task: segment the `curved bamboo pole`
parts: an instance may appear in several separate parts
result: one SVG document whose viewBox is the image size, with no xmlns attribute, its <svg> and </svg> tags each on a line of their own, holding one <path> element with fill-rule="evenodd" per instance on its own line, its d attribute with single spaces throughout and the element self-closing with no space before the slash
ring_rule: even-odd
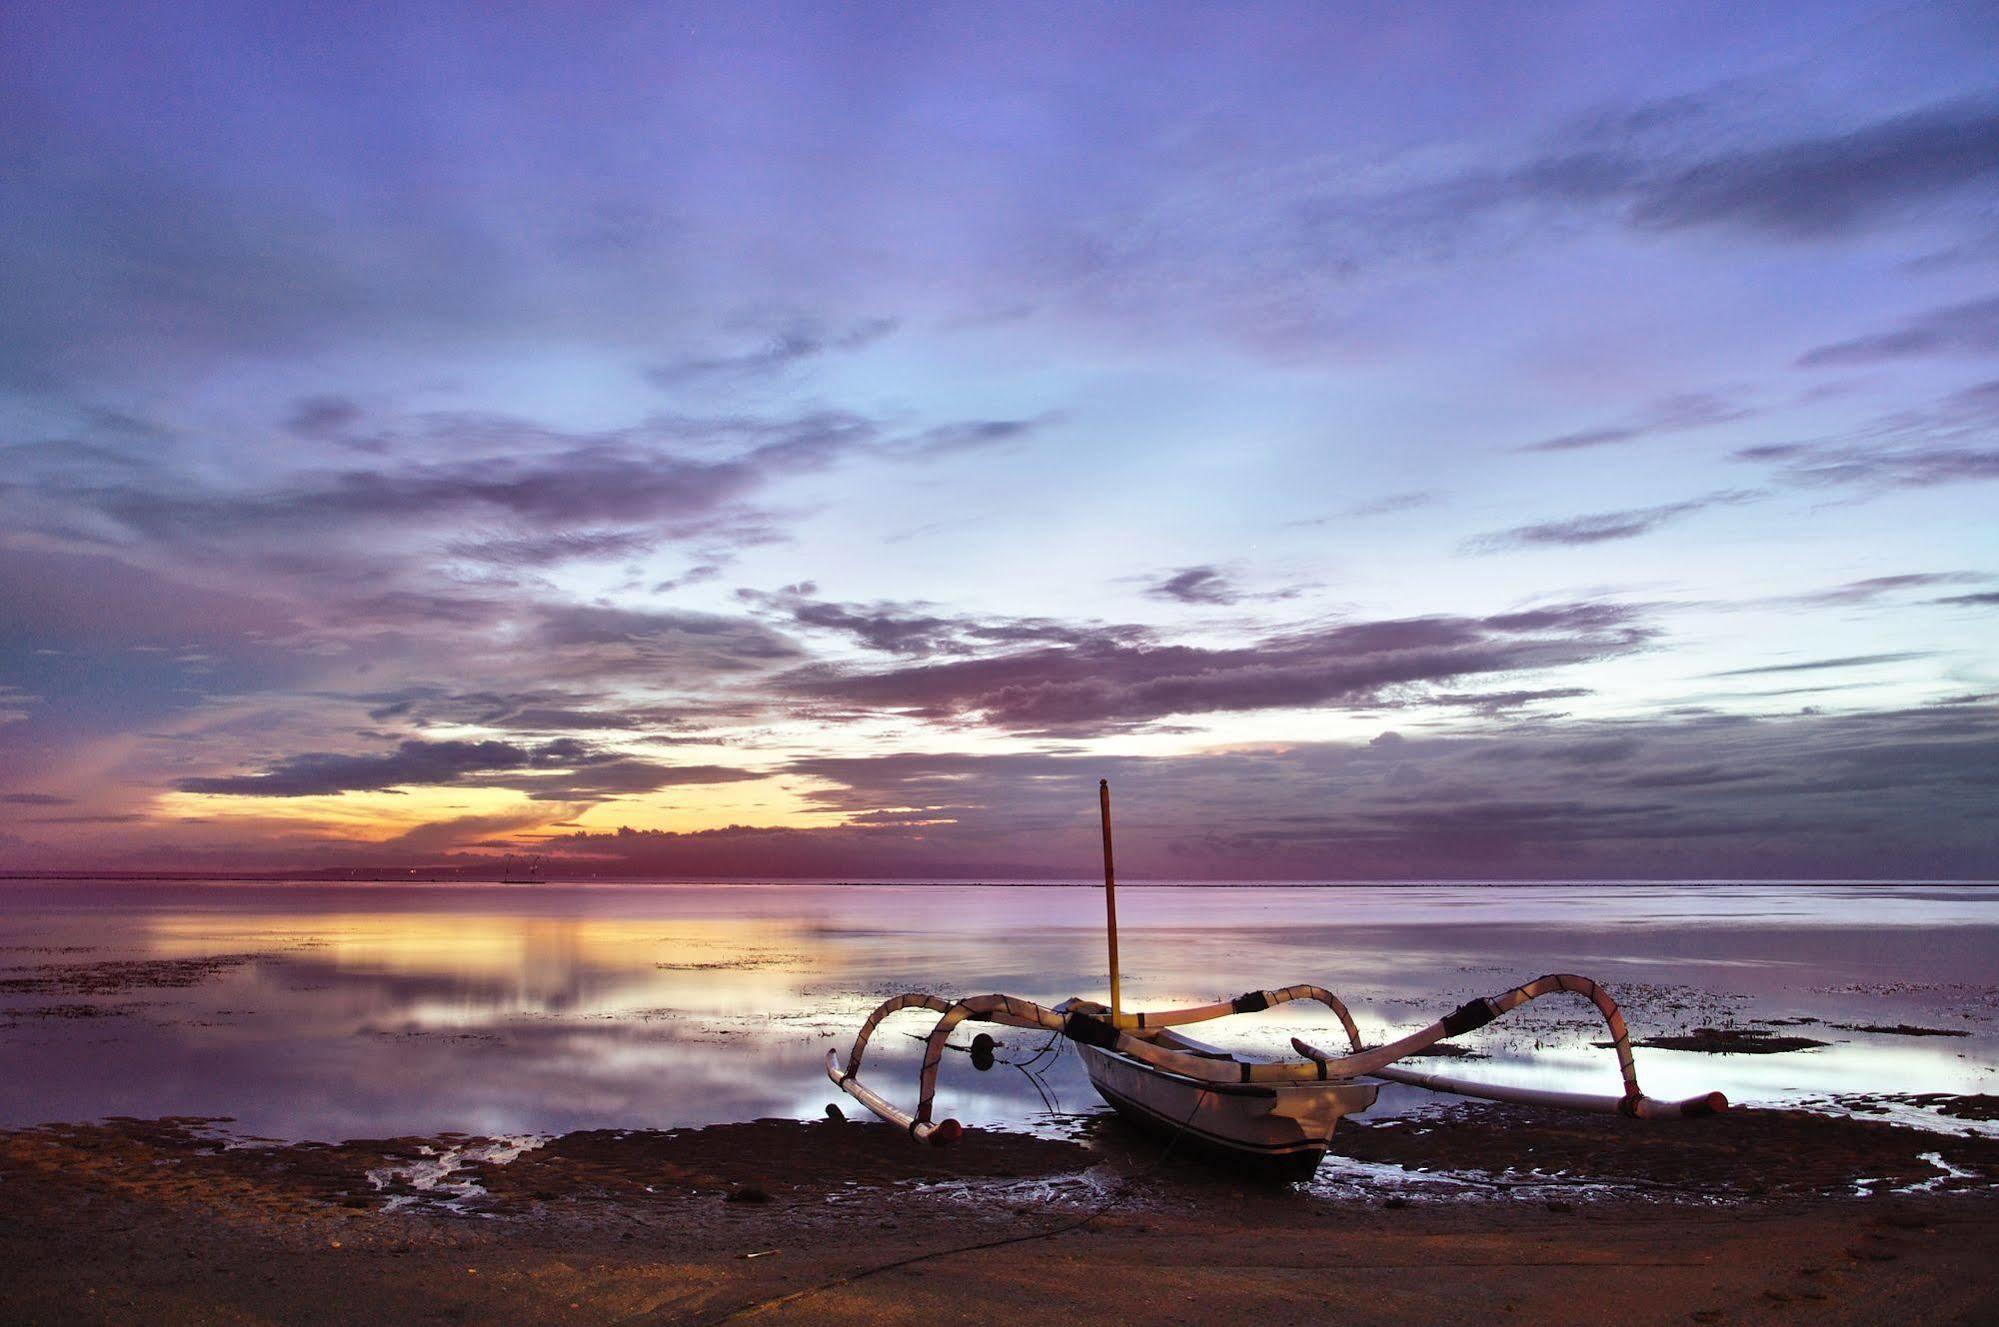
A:
<svg viewBox="0 0 1999 1327">
<path fill-rule="evenodd" d="M 1220 1083 L 1276 1083 L 1343 1080 L 1370 1074 L 1444 1091 L 1615 1112 L 1641 1118 L 1709 1114 L 1726 1108 L 1726 1099 L 1717 1092 L 1675 1103 L 1645 1097 L 1639 1087 L 1627 1027 L 1613 997 L 1596 981 L 1571 974 L 1550 974 L 1495 996 L 1471 1000 L 1427 1027 L 1379 1047 L 1365 1049 L 1350 1013 L 1338 998 L 1320 986 L 1301 985 L 1244 994 L 1233 1001 L 1183 1009 L 1126 1015 L 1115 1024 L 1103 1006 L 1075 1000 L 1059 1011 L 997 992 L 949 1003 L 926 993 L 909 993 L 886 1000 L 864 1023 L 843 1071 L 833 1050 L 827 1054 L 828 1076 L 882 1118 L 940 1143 L 959 1132 L 956 1120 L 933 1124 L 931 1118 L 941 1061 L 952 1030 L 967 1020 L 1046 1030 L 1131 1057 L 1159 1069 L 1200 1081 Z M 1622 1097 L 1600 1097 L 1468 1083 L 1391 1067 L 1400 1059 L 1442 1041 L 1476 1029 L 1534 999 L 1556 993 L 1582 994 L 1596 1005 L 1610 1031 L 1626 1091 Z M 1337 1013 L 1353 1051 L 1336 1057 L 1294 1037 L 1301 1061 L 1262 1063 L 1222 1060 L 1164 1046 L 1126 1032 L 1119 1024 L 1130 1019 L 1135 1030 L 1174 1026 L 1263 1009 L 1300 999 L 1318 1000 Z M 889 1014 L 908 1007 L 923 1007 L 941 1014 L 926 1040 L 916 1112 L 903 1112 L 856 1080 L 861 1059 L 874 1028 Z"/>
<path fill-rule="evenodd" d="M 1359 1047 L 1359 1035 L 1349 1011 L 1340 999 L 1325 988 L 1308 984 L 1299 984 L 1276 989 L 1247 992 L 1230 1000 L 1172 1010 L 1128 1012 L 1117 1015 L 1114 1025 L 1122 1030 L 1148 1030 L 1208 1021 L 1233 1014 L 1258 1012 L 1282 1004 L 1300 1000 L 1314 1000 L 1325 1005 L 1336 1014 L 1354 1047 Z M 1071 1005 L 1099 1015 L 1107 1013 L 1099 1004 L 1077 1001 Z"/>
<path fill-rule="evenodd" d="M 1727 1108 L 1726 1097 L 1716 1091 L 1675 1103 L 1646 1097 L 1639 1086 L 1627 1025 L 1609 992 L 1592 979 L 1572 974 L 1549 974 L 1496 996 L 1470 1001 L 1445 1018 L 1409 1036 L 1370 1051 L 1362 1049 L 1349 1028 L 1354 1053 L 1333 1057 L 1294 1036 L 1291 1046 L 1327 1072 L 1342 1077 L 1367 1073 L 1438 1090 L 1507 1101 L 1532 1102 L 1584 1109 L 1605 1110 L 1643 1119 L 1712 1114 Z M 1390 1067 L 1395 1061 L 1438 1042 L 1482 1026 L 1532 1000 L 1562 992 L 1588 997 L 1603 1016 L 1617 1055 L 1625 1092 L 1618 1098 L 1483 1085 Z"/>
</svg>

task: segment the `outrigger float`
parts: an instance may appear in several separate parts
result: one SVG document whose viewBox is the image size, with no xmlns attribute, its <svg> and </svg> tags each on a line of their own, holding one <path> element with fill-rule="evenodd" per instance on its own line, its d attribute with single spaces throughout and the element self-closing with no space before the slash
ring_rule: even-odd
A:
<svg viewBox="0 0 1999 1327">
<path fill-rule="evenodd" d="M 1050 1008 L 1011 995 L 989 994 L 952 1001 L 925 992 L 897 995 L 878 1006 L 863 1024 L 844 1063 L 829 1049 L 825 1068 L 832 1081 L 883 1120 L 932 1145 L 949 1144 L 963 1133 L 957 1119 L 932 1119 L 938 1072 L 952 1032 L 964 1021 L 1049 1031 L 1075 1044 L 1094 1087 L 1115 1110 L 1137 1125 L 1184 1141 L 1219 1157 L 1289 1179 L 1309 1178 L 1322 1160 L 1340 1118 L 1370 1109 L 1384 1080 L 1468 1097 L 1656 1119 L 1710 1116 L 1728 1108 L 1724 1094 L 1712 1092 L 1677 1102 L 1651 1098 L 1640 1090 L 1627 1026 L 1612 995 L 1593 979 L 1553 973 L 1491 997 L 1474 998 L 1421 1030 L 1380 1046 L 1367 1048 L 1345 1003 L 1329 990 L 1312 984 L 1249 992 L 1226 1001 L 1174 1010 L 1125 1011 L 1120 994 L 1108 784 L 1100 781 L 1110 973 L 1110 1005 L 1074 997 Z M 1625 1092 L 1612 1096 L 1470 1082 L 1399 1067 L 1399 1062 L 1446 1040 L 1472 1031 L 1537 998 L 1564 992 L 1590 999 L 1605 1020 L 1618 1060 Z M 1322 1003 L 1337 1016 L 1349 1044 L 1348 1053 L 1334 1054 L 1293 1037 L 1297 1060 L 1253 1061 L 1189 1038 L 1173 1029 L 1304 1000 Z M 913 1007 L 941 1014 L 926 1040 L 916 1110 L 903 1111 L 858 1078 L 872 1032 L 887 1016 Z M 984 1033 L 974 1042 L 974 1060 L 989 1061 L 993 1041 Z"/>
</svg>

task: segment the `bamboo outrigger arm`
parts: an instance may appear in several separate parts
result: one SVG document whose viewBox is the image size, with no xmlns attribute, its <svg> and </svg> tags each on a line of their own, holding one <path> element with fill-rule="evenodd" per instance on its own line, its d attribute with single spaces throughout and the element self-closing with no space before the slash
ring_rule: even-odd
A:
<svg viewBox="0 0 1999 1327">
<path fill-rule="evenodd" d="M 1639 1089 L 1626 1025 L 1612 997 L 1594 980 L 1570 974 L 1550 974 L 1493 997 L 1473 999 L 1424 1029 L 1379 1047 L 1365 1048 L 1347 1007 L 1326 989 L 1308 984 L 1248 993 L 1231 1001 L 1176 1010 L 1118 1015 L 1094 1003 L 1074 1000 L 1055 1010 L 1005 994 L 981 995 L 950 1003 L 934 995 L 912 993 L 896 996 L 879 1006 L 864 1024 L 843 1069 L 835 1051 L 827 1052 L 828 1077 L 882 1118 L 932 1142 L 948 1142 L 962 1131 L 956 1121 L 931 1122 L 938 1070 L 952 1029 L 967 1020 L 1051 1031 L 1075 1041 L 1108 1049 L 1186 1078 L 1215 1083 L 1270 1083 L 1341 1080 L 1370 1075 L 1438 1090 L 1493 1099 L 1609 1111 L 1643 1119 L 1708 1114 L 1727 1108 L 1720 1092 L 1673 1103 L 1645 1097 Z M 1626 1090 L 1622 1098 L 1474 1084 L 1392 1067 L 1395 1062 L 1437 1043 L 1481 1027 L 1535 998 L 1556 993 L 1582 994 L 1598 1006 L 1612 1036 Z M 1294 1038 L 1300 1061 L 1251 1063 L 1162 1046 L 1124 1031 L 1162 1028 L 1252 1012 L 1302 998 L 1324 1002 L 1338 1017 L 1354 1051 L 1337 1057 Z M 857 1079 L 861 1059 L 874 1028 L 889 1013 L 918 1006 L 942 1014 L 926 1040 L 916 1112 L 901 1111 Z"/>
<path fill-rule="evenodd" d="M 1646 1118 L 1689 1117 L 1717 1113 L 1727 1108 L 1726 1096 L 1715 1091 L 1681 1101 L 1664 1101 L 1646 1096 L 1639 1085 L 1627 1027 L 1615 1000 L 1597 981 L 1572 974 L 1549 974 L 1494 997 L 1474 999 L 1425 1029 L 1373 1051 L 1363 1050 L 1348 1021 L 1348 1033 L 1354 1052 L 1345 1056 L 1333 1056 L 1293 1037 L 1291 1046 L 1331 1074 L 1343 1077 L 1361 1073 L 1435 1090 L 1517 1103 L 1542 1104 Z M 1625 1089 L 1623 1096 L 1553 1092 L 1541 1089 L 1482 1084 L 1392 1067 L 1394 1061 L 1441 1041 L 1482 1026 L 1532 1000 L 1554 993 L 1580 994 L 1591 1000 L 1603 1015 L 1616 1052 Z"/>
</svg>

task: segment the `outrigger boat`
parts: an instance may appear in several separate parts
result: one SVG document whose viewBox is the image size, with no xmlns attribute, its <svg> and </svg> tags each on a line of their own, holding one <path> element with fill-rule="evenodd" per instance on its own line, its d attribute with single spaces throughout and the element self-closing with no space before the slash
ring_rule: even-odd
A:
<svg viewBox="0 0 1999 1327">
<path fill-rule="evenodd" d="M 938 1072 L 952 1032 L 965 1021 L 1052 1032 L 1075 1044 L 1094 1087 L 1117 1112 L 1136 1124 L 1282 1178 L 1309 1178 L 1322 1160 L 1340 1118 L 1370 1109 L 1384 1080 L 1470 1097 L 1657 1119 L 1712 1115 L 1728 1108 L 1719 1091 L 1671 1102 L 1641 1092 L 1625 1020 L 1610 993 L 1593 979 L 1552 973 L 1491 997 L 1475 998 L 1417 1032 L 1373 1048 L 1366 1046 L 1346 1005 L 1330 990 L 1311 984 L 1248 992 L 1226 1001 L 1175 1010 L 1126 1011 L 1121 1002 L 1108 784 L 1100 782 L 1110 976 L 1109 1006 L 1075 997 L 1050 1008 L 1011 995 L 988 994 L 951 1001 L 929 993 L 903 993 L 880 1004 L 864 1022 L 844 1063 L 829 1049 L 825 1068 L 832 1081 L 882 1119 L 933 1145 L 949 1144 L 963 1133 L 957 1119 L 932 1119 Z M 1625 1089 L 1614 1096 L 1478 1083 L 1402 1068 L 1398 1062 L 1451 1038 L 1468 1033 L 1537 998 L 1564 992 L 1592 1001 L 1607 1024 Z M 1346 1054 L 1328 1052 L 1294 1037 L 1295 1060 L 1253 1061 L 1195 1040 L 1174 1029 L 1301 1000 L 1317 1001 L 1336 1014 L 1349 1045 Z M 857 1077 L 873 1031 L 887 1016 L 912 1007 L 941 1014 L 926 1039 L 915 1112 L 903 1111 Z M 973 1047 L 975 1061 L 991 1062 L 992 1038 L 981 1033 Z"/>
</svg>

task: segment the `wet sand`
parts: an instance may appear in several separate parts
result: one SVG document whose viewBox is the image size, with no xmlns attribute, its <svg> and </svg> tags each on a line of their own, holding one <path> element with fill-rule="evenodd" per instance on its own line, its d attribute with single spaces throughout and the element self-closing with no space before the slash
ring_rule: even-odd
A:
<svg viewBox="0 0 1999 1327">
<path fill-rule="evenodd" d="M 974 1130 L 954 1149 L 927 1149 L 875 1124 L 772 1121 L 668 1132 L 583 1131 L 520 1152 L 521 1142 L 458 1137 L 264 1145 L 234 1137 L 223 1122 L 177 1119 L 47 1127 L 0 1134 L 0 1320 L 9 1323 L 441 1323 L 976 1322 L 1322 1322 L 1334 1315 L 1372 1322 L 1713 1322 L 1968 1323 L 1999 1321 L 1999 1141 L 1789 1112 L 1752 1111 L 1668 1125 L 1476 1107 L 1342 1130 L 1339 1193 L 1265 1188 L 1181 1163 L 1105 1121 L 1073 1141 Z"/>
</svg>

